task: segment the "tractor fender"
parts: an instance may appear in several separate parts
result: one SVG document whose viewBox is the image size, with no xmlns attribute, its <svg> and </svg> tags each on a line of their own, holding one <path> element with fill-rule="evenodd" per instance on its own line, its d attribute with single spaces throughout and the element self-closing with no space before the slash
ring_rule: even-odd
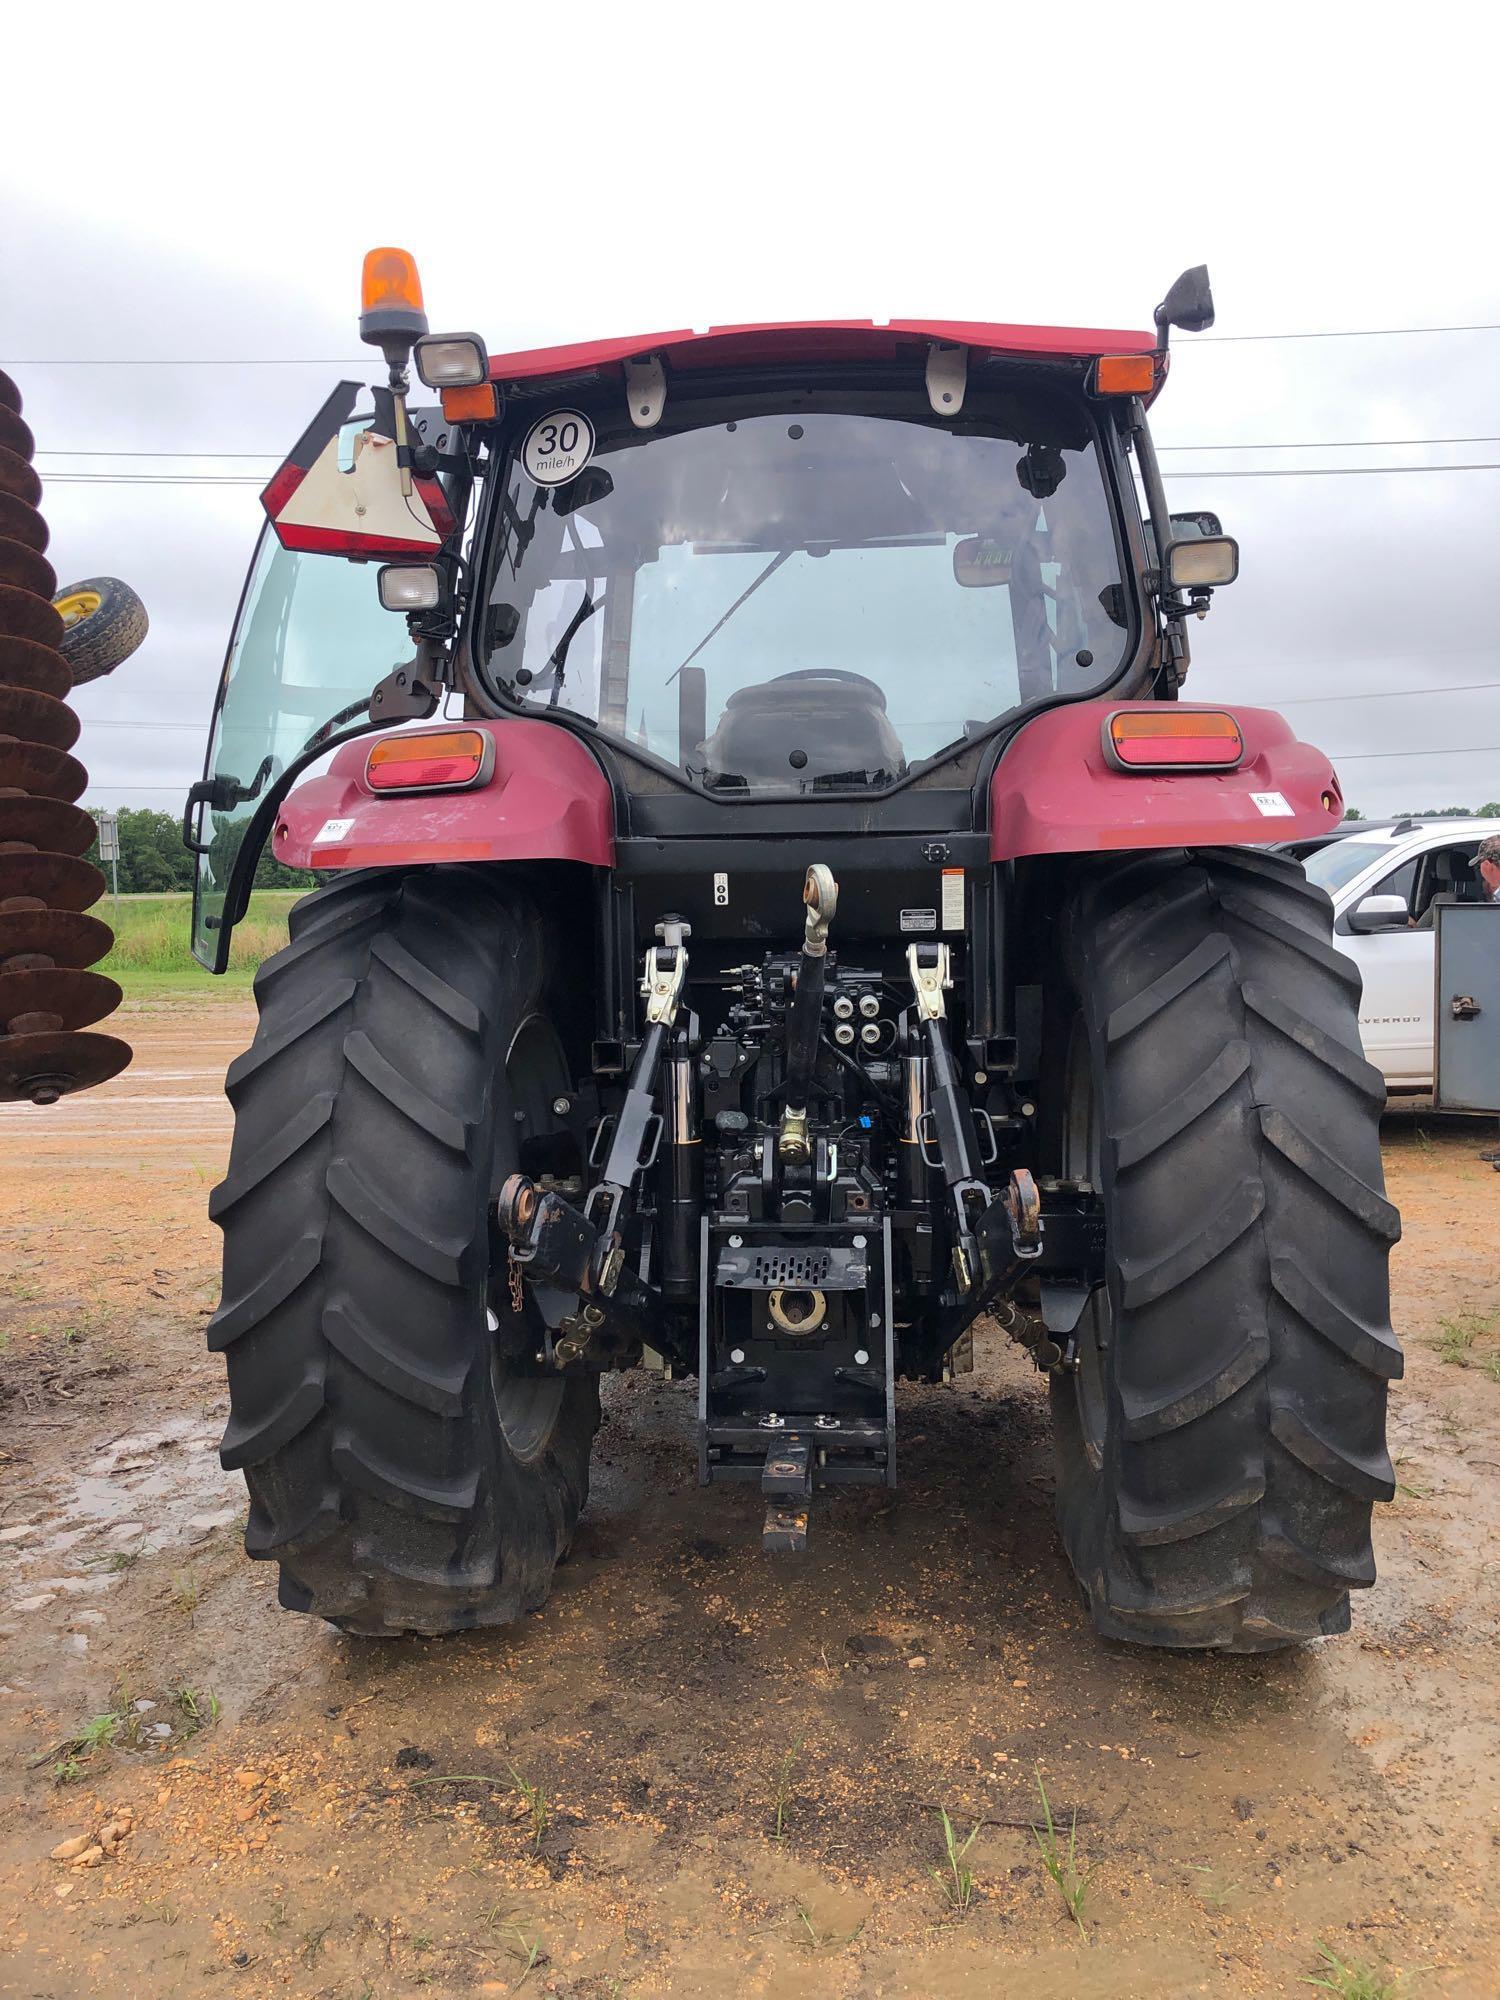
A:
<svg viewBox="0 0 1500 2000">
<path fill-rule="evenodd" d="M 1162 703 L 1103 700 L 1071 702 L 1044 712 L 1023 726 L 1001 754 L 991 779 L 990 854 L 995 862 L 1033 855 L 1209 845 L 1261 845 L 1322 834 L 1338 826 L 1345 812 L 1341 786 L 1327 755 L 1296 738 L 1289 724 L 1273 710 L 1206 703 L 1174 704 L 1175 709 L 1230 713 L 1238 723 L 1245 750 L 1233 770 L 1179 769 L 1166 774 L 1116 769 L 1105 754 L 1105 725 L 1117 711 L 1161 711 Z"/>
<path fill-rule="evenodd" d="M 294 788 L 282 803 L 272 836 L 272 855 L 288 867 L 336 870 L 474 861 L 562 860 L 612 867 L 615 860 L 613 800 L 608 780 L 587 747 L 570 731 L 545 722 L 520 719 L 445 724 L 480 730 L 492 739 L 494 754 L 490 774 L 472 789 L 375 794 L 366 782 L 366 761 L 378 735 L 365 735 L 340 747 L 326 770 Z"/>
</svg>

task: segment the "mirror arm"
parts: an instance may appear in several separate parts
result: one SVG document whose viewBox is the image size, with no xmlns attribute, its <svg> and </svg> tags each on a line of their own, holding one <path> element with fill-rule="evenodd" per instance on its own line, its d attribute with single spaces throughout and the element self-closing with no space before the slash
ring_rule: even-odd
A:
<svg viewBox="0 0 1500 2000">
<path fill-rule="evenodd" d="M 1172 695 L 1187 675 L 1189 651 L 1184 621 L 1188 607 L 1170 592 L 1164 568 L 1166 550 L 1172 538 L 1171 517 L 1158 460 L 1141 399 L 1137 396 L 1130 401 L 1128 424 L 1137 455 L 1157 556 L 1157 568 L 1153 571 L 1154 591 L 1164 619 L 1161 673 L 1167 684 L 1165 692 Z"/>
</svg>

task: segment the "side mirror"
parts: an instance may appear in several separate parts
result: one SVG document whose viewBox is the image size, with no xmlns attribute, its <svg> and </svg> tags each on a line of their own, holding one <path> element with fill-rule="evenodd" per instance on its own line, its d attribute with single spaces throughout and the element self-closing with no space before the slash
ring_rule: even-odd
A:
<svg viewBox="0 0 1500 2000">
<path fill-rule="evenodd" d="M 1011 580 L 1014 551 L 1010 545 L 991 537 L 977 535 L 962 539 L 955 544 L 952 556 L 954 580 L 964 588 L 982 588 L 1008 584 Z"/>
<path fill-rule="evenodd" d="M 1155 308 L 1154 323 L 1162 332 L 1164 346 L 1168 331 L 1172 326 L 1188 332 L 1201 332 L 1212 326 L 1215 317 L 1213 300 L 1206 264 L 1184 271 L 1170 288 L 1164 300 Z"/>
<path fill-rule="evenodd" d="M 1350 931 L 1357 934 L 1369 934 L 1407 926 L 1409 915 L 1408 905 L 1403 897 L 1391 894 L 1373 894 L 1363 898 L 1349 914 L 1347 920 Z"/>
<path fill-rule="evenodd" d="M 1231 583 L 1237 578 L 1239 555 L 1237 543 L 1233 537 L 1219 534 L 1172 540 L 1165 549 L 1163 567 L 1165 582 L 1174 590 L 1201 591 Z"/>
</svg>

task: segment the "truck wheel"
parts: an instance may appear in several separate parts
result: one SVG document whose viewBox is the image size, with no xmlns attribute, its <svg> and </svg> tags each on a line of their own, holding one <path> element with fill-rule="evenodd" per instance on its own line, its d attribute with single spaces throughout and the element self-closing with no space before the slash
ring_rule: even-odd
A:
<svg viewBox="0 0 1500 2000">
<path fill-rule="evenodd" d="M 529 1134 L 556 1153 L 557 1136 L 541 1132 L 554 1096 L 570 1087 L 557 1037 L 537 1009 L 545 981 L 549 939 L 531 900 L 484 869 L 439 867 L 351 876 L 302 900 L 291 913 L 291 943 L 257 973 L 258 1035 L 227 1073 L 235 1125 L 228 1175 L 212 1196 L 211 1215 L 224 1231 L 223 1301 L 209 1325 L 209 1346 L 226 1354 L 231 1402 L 221 1462 L 244 1471 L 251 1498 L 246 1552 L 281 1563 L 280 1602 L 362 1634 L 437 1633 L 510 1621 L 542 1604 L 587 1495 L 590 1445 L 599 1417 L 597 1378 L 537 1371 L 538 1329 L 511 1305 L 505 1249 L 491 1228 L 492 1193 L 525 1159 Z"/>
<path fill-rule="evenodd" d="M 1400 1220 L 1384 1196 L 1379 1134 L 1384 1082 L 1360 1052 L 1357 969 L 1332 947 L 1329 903 L 1296 863 L 1252 850 L 1154 854 L 1080 874 L 1063 921 L 1063 959 L 1072 994 L 1060 1167 L 1101 1187 L 1108 1225 L 1107 1283 L 1095 1289 L 1077 1330 L 1077 1370 L 1052 1378 L 1060 1529 L 1099 1631 L 1138 1643 L 1247 1652 L 1272 1649 L 1348 1629 L 1350 1588 L 1372 1584 L 1371 1503 L 1395 1491 L 1385 1440 L 1386 1383 L 1401 1374 L 1401 1350 L 1390 1328 L 1387 1260 Z"/>
<path fill-rule="evenodd" d="M 52 602 L 65 624 L 60 649 L 68 664 L 76 686 L 110 673 L 138 650 L 147 635 L 149 623 L 145 604 L 132 588 L 117 578 L 95 577 L 70 586 L 54 595 Z"/>
</svg>

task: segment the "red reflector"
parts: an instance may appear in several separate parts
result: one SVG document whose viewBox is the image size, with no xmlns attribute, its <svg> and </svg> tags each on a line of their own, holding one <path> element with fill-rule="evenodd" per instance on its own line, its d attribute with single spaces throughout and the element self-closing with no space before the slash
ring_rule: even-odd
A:
<svg viewBox="0 0 1500 2000">
<path fill-rule="evenodd" d="M 378 793 L 470 788 L 486 782 L 493 769 L 493 739 L 485 732 L 468 729 L 444 731 L 412 732 L 381 739 L 369 750 L 366 766 L 366 780 L 371 790 Z"/>
<path fill-rule="evenodd" d="M 1244 745 L 1238 723 L 1231 714 L 1221 711 L 1195 711 L 1166 706 L 1159 709 L 1114 712 L 1105 722 L 1104 754 L 1118 769 L 1156 771 L 1186 767 L 1228 769 L 1237 766 L 1243 755 Z"/>
</svg>

